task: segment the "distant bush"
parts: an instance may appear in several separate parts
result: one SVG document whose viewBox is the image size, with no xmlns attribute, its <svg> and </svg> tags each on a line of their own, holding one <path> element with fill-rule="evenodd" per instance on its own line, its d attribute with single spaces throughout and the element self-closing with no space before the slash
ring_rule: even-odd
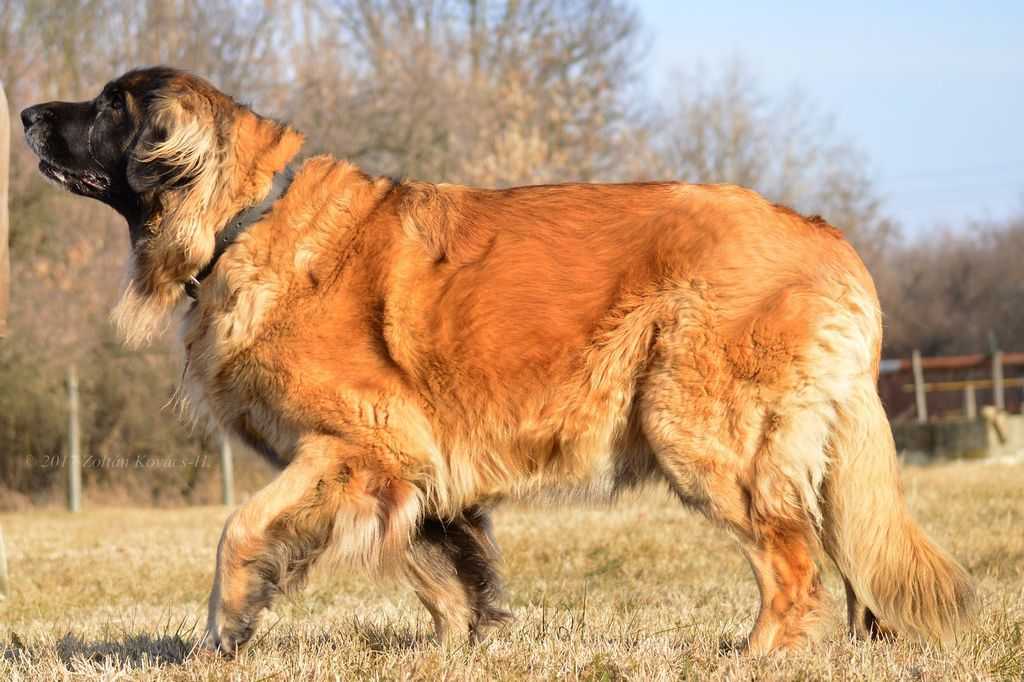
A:
<svg viewBox="0 0 1024 682">
<path fill-rule="evenodd" d="M 168 355 L 125 354 L 115 344 L 97 345 L 77 363 L 79 380 L 82 476 L 87 500 L 97 504 L 208 504 L 220 502 L 219 438 L 204 428 L 187 426 L 169 403 L 175 389 L 178 364 Z M 66 366 L 56 362 L 40 362 L 43 352 L 17 354 L 0 352 L 0 463 L 0 509 L 19 507 L 26 501 L 38 503 L 59 503 L 65 490 L 68 418 Z M 258 488 L 268 480 L 272 470 L 248 451 L 236 447 L 238 497 Z"/>
</svg>

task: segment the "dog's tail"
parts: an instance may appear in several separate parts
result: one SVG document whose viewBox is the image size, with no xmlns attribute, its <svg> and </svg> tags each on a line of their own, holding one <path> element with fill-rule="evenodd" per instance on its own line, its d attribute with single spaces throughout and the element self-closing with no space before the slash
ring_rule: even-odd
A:
<svg viewBox="0 0 1024 682">
<path fill-rule="evenodd" d="M 905 504 L 899 479 L 899 469 L 891 430 L 873 382 L 866 380 L 856 387 L 833 430 L 831 466 L 824 489 L 825 500 L 823 538 L 827 549 L 858 598 L 887 627 L 940 639 L 949 636 L 967 617 L 975 595 L 969 576 L 955 560 L 931 541 L 910 516 Z"/>
</svg>

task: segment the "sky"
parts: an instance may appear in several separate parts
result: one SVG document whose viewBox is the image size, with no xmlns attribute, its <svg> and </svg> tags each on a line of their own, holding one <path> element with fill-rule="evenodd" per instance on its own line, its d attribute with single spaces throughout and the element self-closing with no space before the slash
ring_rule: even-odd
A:
<svg viewBox="0 0 1024 682">
<path fill-rule="evenodd" d="M 666 94 L 671 71 L 702 64 L 712 67 L 740 59 L 754 73 L 767 94 L 782 96 L 796 88 L 814 100 L 818 109 L 835 117 L 837 133 L 865 152 L 875 187 L 888 214 L 897 219 L 908 236 L 921 237 L 941 227 L 957 229 L 973 220 L 1001 219 L 1024 210 L 1024 0 L 977 2 L 847 2 L 835 5 L 817 2 L 739 2 L 691 3 L 684 0 L 636 0 L 650 40 L 648 77 L 653 94 Z"/>
</svg>

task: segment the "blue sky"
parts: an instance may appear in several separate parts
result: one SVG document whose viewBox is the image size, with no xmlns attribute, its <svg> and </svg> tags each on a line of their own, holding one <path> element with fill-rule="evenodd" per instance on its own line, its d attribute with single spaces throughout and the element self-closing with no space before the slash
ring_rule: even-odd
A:
<svg viewBox="0 0 1024 682">
<path fill-rule="evenodd" d="M 1024 1 L 962 2 L 843 3 L 834 7 L 812 2 L 742 2 L 690 3 L 680 0 L 638 0 L 639 10 L 652 41 L 648 55 L 651 91 L 664 94 L 665 78 L 673 69 L 701 64 L 716 66 L 738 58 L 754 71 L 767 94 L 783 95 L 796 86 L 836 120 L 837 131 L 867 153 L 875 184 L 888 212 L 900 222 L 909 236 L 920 236 L 939 226 L 958 227 L 973 218 L 1001 218 L 1024 210 Z"/>
</svg>

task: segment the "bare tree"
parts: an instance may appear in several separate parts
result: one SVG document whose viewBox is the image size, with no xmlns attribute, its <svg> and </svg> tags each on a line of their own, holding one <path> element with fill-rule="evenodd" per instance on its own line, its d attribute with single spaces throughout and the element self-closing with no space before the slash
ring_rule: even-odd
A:
<svg viewBox="0 0 1024 682">
<path fill-rule="evenodd" d="M 624 150 L 630 114 L 625 94 L 637 61 L 637 18 L 632 10 L 616 0 L 526 0 L 488 3 L 482 0 L 336 0 L 332 3 L 304 3 L 303 40 L 312 47 L 297 68 L 299 81 L 290 116 L 303 128 L 316 133 L 315 142 L 378 172 L 437 180 L 450 180 L 499 185 L 560 179 L 590 179 L 615 176 Z"/>
<path fill-rule="evenodd" d="M 831 118 L 816 111 L 807 97 L 796 91 L 778 100 L 766 96 L 747 67 L 735 61 L 708 78 L 706 69 L 675 75 L 675 99 L 663 115 L 660 149 L 668 169 L 678 178 L 695 182 L 726 182 L 755 188 L 771 200 L 810 214 L 819 214 L 847 233 L 870 266 L 878 262 L 895 227 L 884 215 L 871 183 L 863 154 L 836 134 Z"/>
<path fill-rule="evenodd" d="M 887 257 L 887 273 L 879 290 L 886 313 L 887 352 L 906 357 L 914 348 L 931 355 L 986 352 L 993 342 L 1004 349 L 1019 350 L 1024 344 L 1024 316 L 1020 312 L 1024 294 L 1024 269 L 1020 264 L 1020 254 L 1024 252 L 1024 215 L 999 223 L 975 224 L 965 231 L 931 234 L 892 250 Z"/>
</svg>

